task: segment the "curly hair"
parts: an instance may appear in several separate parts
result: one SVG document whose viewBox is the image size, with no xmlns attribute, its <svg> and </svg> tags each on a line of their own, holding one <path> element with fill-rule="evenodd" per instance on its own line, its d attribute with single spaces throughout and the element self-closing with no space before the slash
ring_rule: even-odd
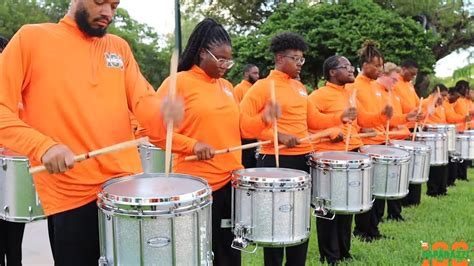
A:
<svg viewBox="0 0 474 266">
<path fill-rule="evenodd" d="M 213 46 L 216 46 L 224 44 L 232 47 L 231 39 L 229 35 L 222 25 L 218 23 L 214 20 L 210 18 L 207 18 L 202 21 L 196 26 L 191 34 L 180 61 L 178 67 L 178 71 L 185 71 L 191 69 L 192 66 L 200 63 L 200 49 L 209 49 Z"/>
<path fill-rule="evenodd" d="M 303 37 L 295 33 L 289 32 L 285 32 L 277 35 L 272 38 L 269 50 L 275 54 L 282 52 L 289 49 L 299 50 L 303 52 L 307 51 L 308 50 L 308 46 Z"/>
</svg>

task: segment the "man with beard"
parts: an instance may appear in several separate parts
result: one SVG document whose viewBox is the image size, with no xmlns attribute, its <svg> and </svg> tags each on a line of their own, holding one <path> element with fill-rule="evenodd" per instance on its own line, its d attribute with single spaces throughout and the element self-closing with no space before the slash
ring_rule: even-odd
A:
<svg viewBox="0 0 474 266">
<path fill-rule="evenodd" d="M 166 129 L 162 120 L 180 122 L 184 111 L 181 101 L 160 101 L 153 89 L 143 77 L 127 43 L 122 39 L 106 32 L 119 4 L 119 0 L 73 0 L 66 16 L 57 24 L 49 23 L 23 26 L 15 35 L 5 49 L 0 62 L 0 138 L 4 146 L 28 157 L 33 165 L 44 164 L 49 172 L 35 174 L 34 181 L 45 213 L 48 217 L 48 230 L 55 265 L 97 265 L 99 257 L 98 211 L 96 204 L 97 194 L 106 180 L 142 172 L 137 148 L 130 148 L 75 164 L 74 155 L 83 153 L 133 139 L 129 115 L 133 114 L 142 126 L 146 128 L 151 142 L 156 144 L 164 138 Z M 18 102 L 23 103 L 20 121 Z"/>
<path fill-rule="evenodd" d="M 247 64 L 244 68 L 244 78 L 239 84 L 235 86 L 234 91 L 234 96 L 237 102 L 240 103 L 248 91 L 251 87 L 259 78 L 259 69 L 256 65 L 252 64 Z M 242 163 L 245 168 L 251 168 L 256 167 L 257 162 L 256 157 L 257 148 L 253 148 L 251 149 L 247 149 L 242 151 Z M 256 139 L 242 139 L 242 145 L 252 143 L 256 141 Z"/>
</svg>

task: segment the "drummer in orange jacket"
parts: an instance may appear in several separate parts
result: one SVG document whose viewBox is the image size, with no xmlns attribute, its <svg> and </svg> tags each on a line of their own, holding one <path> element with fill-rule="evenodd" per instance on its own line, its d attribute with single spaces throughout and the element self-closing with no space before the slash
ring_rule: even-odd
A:
<svg viewBox="0 0 474 266">
<path fill-rule="evenodd" d="M 457 114 L 452 107 L 452 103 L 455 103 L 458 98 L 456 94 L 460 95 L 458 92 L 454 91 L 449 95 L 447 87 L 442 84 L 435 84 L 429 97 L 422 101 L 422 105 L 424 112 L 427 113 L 426 124 L 458 124 L 470 121 L 470 116 Z M 427 185 L 427 195 L 433 196 L 444 195 L 447 191 L 447 185 L 454 185 L 454 182 L 458 173 L 458 162 L 453 162 L 451 153 L 449 156 L 447 175 L 437 174 L 435 173 L 446 173 L 436 168 L 431 168 L 429 178 Z"/>
<path fill-rule="evenodd" d="M 348 59 L 342 56 L 331 56 L 324 61 L 323 68 L 323 74 L 327 84 L 312 93 L 309 97 L 309 101 L 317 107 L 323 114 L 338 114 L 348 107 L 355 104 L 352 100 L 356 101 L 356 99 L 352 99 L 352 91 L 344 87 L 354 81 L 354 68 L 351 64 Z M 320 261 L 324 263 L 325 261 L 329 264 L 335 264 L 344 260 L 348 260 L 352 258 L 350 252 L 352 215 L 342 215 L 336 214 L 333 220 L 329 220 L 320 218 L 316 219 L 318 241 L 320 256 Z M 357 124 L 357 119 L 349 122 L 340 122 L 339 126 L 343 131 L 347 139 L 349 124 L 352 123 L 351 130 L 351 136 L 349 140 L 349 150 L 356 151 L 359 147 L 363 145 L 358 133 L 361 130 Z M 317 151 L 332 151 L 336 150 L 341 151 L 345 151 L 345 142 L 334 143 L 324 142 L 319 143 L 315 142 L 315 147 Z"/>
<path fill-rule="evenodd" d="M 4 146 L 27 156 L 33 165 L 44 164 L 48 171 L 33 175 L 36 188 L 45 213 L 48 217 L 48 228 L 52 252 L 56 265 L 96 265 L 100 255 L 97 200 L 97 194 L 105 182 L 110 179 L 142 172 L 137 148 L 130 148 L 97 157 L 75 164 L 74 155 L 84 153 L 133 139 L 129 114 L 133 113 L 143 126 L 147 128 L 152 141 L 156 142 L 165 137 L 166 129 L 162 120 L 177 118 L 183 114 L 183 107 L 174 101 L 171 105 L 159 100 L 143 76 L 128 44 L 120 37 L 107 33 L 108 26 L 112 21 L 119 4 L 118 0 L 98 1 L 72 1 L 68 13 L 57 23 L 48 23 L 23 26 L 13 37 L 3 52 L 0 61 L 0 138 Z M 18 104 L 21 100 L 24 107 L 20 117 Z"/>
<path fill-rule="evenodd" d="M 456 91 L 462 95 L 453 105 L 455 112 L 460 115 L 469 115 L 474 116 L 474 110 L 471 110 L 472 101 L 470 98 L 470 90 L 469 83 L 465 80 L 461 80 L 456 83 L 455 87 Z M 470 164 L 471 166 L 471 160 L 465 160 L 458 166 L 458 178 L 461 180 L 468 180 L 467 169 Z M 458 126 L 458 130 L 462 132 L 467 129 L 464 123 Z"/>
<path fill-rule="evenodd" d="M 339 113 L 327 115 L 321 114 L 313 105 L 309 103 L 306 89 L 304 85 L 295 79 L 299 74 L 305 61 L 304 54 L 308 46 L 302 37 L 294 33 L 280 33 L 271 39 L 270 51 L 274 53 L 275 67 L 266 78 L 257 81 L 246 95 L 240 105 L 241 111 L 241 130 L 244 137 L 255 137 L 261 140 L 272 140 L 274 132 L 272 127 L 260 128 L 250 118 L 256 116 L 264 110 L 265 105 L 271 98 L 271 85 L 273 81 L 275 88 L 276 100 L 281 107 L 282 113 L 278 121 L 278 142 L 284 144 L 288 147 L 279 151 L 280 167 L 302 170 L 309 173 L 306 156 L 314 150 L 310 142 L 300 142 L 299 139 L 308 136 L 308 129 L 318 130 L 335 126 L 354 115 L 352 110 L 343 110 Z M 264 259 L 265 265 L 278 266 L 283 265 L 284 251 L 286 251 L 286 265 L 305 266 L 308 245 L 308 241 L 298 245 L 285 248 L 264 248 Z M 276 167 L 274 144 L 262 146 L 257 162 L 257 167 Z M 339 134 L 340 130 L 335 129 L 330 139 L 337 140 L 342 138 Z"/>
<path fill-rule="evenodd" d="M 239 104 L 245 95 L 251 87 L 259 78 L 259 69 L 256 65 L 252 64 L 248 64 L 244 66 L 243 80 L 239 84 L 235 86 L 234 91 L 234 96 Z M 242 163 L 245 168 L 252 168 L 256 166 L 256 156 L 257 148 L 252 148 L 250 149 L 246 149 L 242 151 Z M 242 138 L 242 145 L 252 143 L 256 141 L 256 139 L 248 139 Z"/>
</svg>

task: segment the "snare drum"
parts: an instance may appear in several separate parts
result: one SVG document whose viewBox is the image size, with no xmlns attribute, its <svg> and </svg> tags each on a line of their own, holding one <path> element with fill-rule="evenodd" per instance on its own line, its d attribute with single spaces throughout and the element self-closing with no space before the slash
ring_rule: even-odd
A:
<svg viewBox="0 0 474 266">
<path fill-rule="evenodd" d="M 459 154 L 459 155 L 461 159 L 470 160 L 474 160 L 474 134 L 471 132 L 465 132 L 456 136 L 456 153 Z"/>
<path fill-rule="evenodd" d="M 374 167 L 373 168 L 373 175 L 374 185 L 373 194 L 376 198 L 387 199 L 399 199 L 404 197 L 408 194 L 409 180 L 408 176 L 410 159 L 410 153 L 402 149 L 381 145 L 365 145 L 360 148 L 360 152 L 368 155 L 372 158 Z"/>
<path fill-rule="evenodd" d="M 140 144 L 139 150 L 141 162 L 144 173 L 165 173 L 165 151 L 153 145 Z"/>
<path fill-rule="evenodd" d="M 372 206 L 372 163 L 370 157 L 366 155 L 354 152 L 332 151 L 334 152 L 320 152 L 313 154 L 309 159 L 309 163 L 311 167 L 311 173 L 313 185 L 313 195 L 312 204 L 316 210 L 327 209 L 338 214 L 354 214 L 368 211 Z"/>
<path fill-rule="evenodd" d="M 420 143 L 427 145 L 431 147 L 431 154 L 430 165 L 435 166 L 448 165 L 448 159 L 447 140 L 446 142 L 447 137 L 445 133 L 433 132 L 417 132 L 415 136 L 415 140 Z"/>
<path fill-rule="evenodd" d="M 428 124 L 424 126 L 424 130 L 428 132 L 433 132 L 444 133 L 446 134 L 447 148 L 448 152 L 451 151 L 455 151 L 456 149 L 456 126 L 452 124 Z"/>
<path fill-rule="evenodd" d="M 409 152 L 411 156 L 409 167 L 409 172 L 408 176 L 409 178 L 409 182 L 413 184 L 418 184 L 427 183 L 429 176 L 430 162 L 431 154 L 431 150 L 430 146 L 422 144 L 418 142 L 409 141 L 401 140 L 394 140 L 390 142 L 392 146 L 403 149 Z"/>
<path fill-rule="evenodd" d="M 308 173 L 298 170 L 279 168 L 249 168 L 235 171 L 232 176 L 233 197 L 234 205 L 232 212 L 233 230 L 236 237 L 233 243 L 234 248 L 241 249 L 250 244 L 273 247 L 297 245 L 307 240 L 310 234 L 310 203 L 311 181 Z"/>
<path fill-rule="evenodd" d="M 45 218 L 42 207 L 39 200 L 32 177 L 29 173 L 30 164 L 27 157 L 16 155 L 1 149 L 0 154 L 1 167 L 0 172 L 0 218 L 12 222 L 29 222 Z"/>
<path fill-rule="evenodd" d="M 101 256 L 98 265 L 154 265 L 158 264 L 163 265 L 212 265 L 211 210 L 211 189 L 205 180 L 192 176 L 180 174 L 171 174 L 167 177 L 163 174 L 141 174 L 110 180 L 104 184 L 102 191 L 98 194 L 100 245 Z"/>
</svg>

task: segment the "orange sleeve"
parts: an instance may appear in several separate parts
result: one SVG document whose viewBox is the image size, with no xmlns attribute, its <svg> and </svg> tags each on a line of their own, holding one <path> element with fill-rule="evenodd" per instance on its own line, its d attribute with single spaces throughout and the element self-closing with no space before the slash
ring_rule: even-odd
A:
<svg viewBox="0 0 474 266">
<path fill-rule="evenodd" d="M 175 129 L 173 134 L 172 145 L 172 152 L 184 154 L 193 154 L 195 144 L 199 141 L 195 139 L 176 132 L 181 129 Z M 161 100 L 168 95 L 169 85 L 169 77 L 165 79 L 165 80 L 159 88 L 156 93 Z M 186 88 L 184 87 L 189 86 L 185 81 L 180 79 L 178 72 L 178 76 L 176 82 L 176 97 L 182 97 L 181 91 L 181 87 Z M 154 145 L 164 149 L 166 145 L 166 139 L 162 139 L 162 140 Z M 185 107 L 185 117 L 186 115 L 186 105 Z M 185 104 L 187 99 L 184 99 Z"/>
<path fill-rule="evenodd" d="M 22 100 L 22 92 L 25 85 L 30 83 L 29 77 L 32 70 L 29 66 L 30 57 L 28 43 L 22 42 L 22 28 L 18 33 L 13 37 L 8 46 L 0 57 L 0 136 L 3 145 L 21 154 L 23 154 L 39 162 L 44 153 L 51 147 L 57 143 L 51 138 L 36 130 L 20 120 L 19 115 L 18 105 Z"/>
<path fill-rule="evenodd" d="M 381 125 L 385 125 L 387 120 L 385 116 L 379 112 L 374 112 L 369 111 L 367 107 L 373 105 L 377 105 L 377 103 L 373 101 L 374 97 L 372 91 L 368 89 L 362 90 L 357 90 L 357 119 L 358 125 L 362 128 L 373 128 Z"/>
<path fill-rule="evenodd" d="M 154 144 L 165 138 L 166 133 L 166 129 L 160 113 L 160 100 L 157 96 L 154 89 L 146 80 L 141 73 L 138 65 L 129 47 L 128 52 L 128 57 L 125 63 L 125 85 L 127 98 L 129 109 L 137 119 L 139 124 L 143 127 L 147 129 L 147 134 L 150 138 L 150 142 Z"/>
<path fill-rule="evenodd" d="M 343 124 L 341 118 L 342 112 L 337 113 L 333 114 L 325 114 L 320 112 L 316 105 L 312 102 L 308 100 L 307 103 L 307 122 L 309 130 L 318 130 L 325 129 L 341 125 Z"/>
<path fill-rule="evenodd" d="M 393 108 L 393 116 L 391 120 L 390 121 L 391 126 L 397 126 L 406 124 L 408 122 L 406 118 L 408 116 L 405 114 L 403 114 L 401 103 L 397 100 L 393 98 L 392 100 Z M 392 92 L 392 97 L 396 97 L 395 96 Z M 419 100 L 417 105 L 418 106 L 419 104 Z"/>
<path fill-rule="evenodd" d="M 243 93 L 242 86 L 240 86 L 240 84 L 236 86 L 235 85 L 234 92 L 234 97 L 237 103 L 240 103 L 241 102 L 243 97 Z"/>
<path fill-rule="evenodd" d="M 240 104 L 240 127 L 242 138 L 247 138 L 270 139 L 273 134 L 272 128 L 271 124 L 267 125 L 263 122 L 262 117 L 262 113 L 269 98 L 268 84 L 265 85 L 266 82 L 262 80 L 256 82 L 253 86 L 254 88 L 248 92 Z"/>
<path fill-rule="evenodd" d="M 465 116 L 456 113 L 453 109 L 450 103 L 446 101 L 444 101 L 443 104 L 444 106 L 446 119 L 448 123 L 452 123 L 453 124 L 457 123 L 461 123 L 465 121 Z"/>
</svg>

